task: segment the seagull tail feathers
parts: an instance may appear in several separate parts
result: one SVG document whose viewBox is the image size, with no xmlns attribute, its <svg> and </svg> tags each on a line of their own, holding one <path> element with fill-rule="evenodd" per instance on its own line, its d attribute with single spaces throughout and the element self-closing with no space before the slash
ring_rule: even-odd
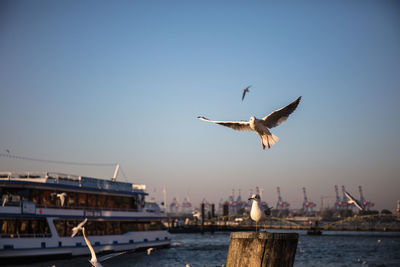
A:
<svg viewBox="0 0 400 267">
<path fill-rule="evenodd" d="M 263 148 L 264 150 L 266 146 L 267 147 L 269 148 L 273 145 L 278 142 L 279 138 L 276 136 L 272 134 L 270 135 L 264 135 L 261 137 L 262 141 Z"/>
</svg>

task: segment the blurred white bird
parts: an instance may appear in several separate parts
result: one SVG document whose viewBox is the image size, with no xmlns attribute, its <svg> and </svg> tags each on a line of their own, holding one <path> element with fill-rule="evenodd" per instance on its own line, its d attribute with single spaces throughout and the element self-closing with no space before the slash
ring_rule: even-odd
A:
<svg viewBox="0 0 400 267">
<path fill-rule="evenodd" d="M 229 127 L 235 130 L 244 131 L 255 131 L 261 137 L 261 141 L 263 149 L 267 146 L 269 148 L 277 142 L 280 139 L 268 130 L 279 125 L 283 122 L 287 120 L 288 116 L 296 109 L 302 97 L 300 97 L 294 101 L 288 105 L 280 109 L 273 112 L 267 116 L 261 119 L 257 119 L 256 117 L 252 116 L 249 121 L 213 121 L 201 116 L 198 117 L 198 119 L 208 122 L 215 123 L 224 126 Z"/>
<path fill-rule="evenodd" d="M 147 251 L 147 255 L 150 255 L 151 253 L 154 249 L 155 248 L 148 248 Z"/>
<path fill-rule="evenodd" d="M 244 100 L 246 93 L 250 92 L 249 89 L 252 85 L 250 85 L 244 89 L 243 91 L 242 98 L 242 102 Z"/>
<path fill-rule="evenodd" d="M 249 198 L 249 200 L 253 200 L 251 208 L 250 215 L 251 219 L 255 221 L 256 223 L 256 233 L 257 231 L 257 225 L 259 221 L 265 221 L 267 218 L 271 213 L 271 208 L 264 209 L 260 204 L 261 200 L 259 195 L 257 194 L 253 194 L 251 198 Z"/>
<path fill-rule="evenodd" d="M 359 203 L 357 199 L 356 199 L 352 196 L 346 191 L 345 192 L 346 197 L 350 200 L 348 200 L 348 204 L 352 205 L 353 204 L 362 211 L 364 211 L 365 210 L 363 206 Z"/>
<path fill-rule="evenodd" d="M 4 207 L 7 202 L 8 202 L 11 197 L 8 193 L 3 195 L 3 199 L 2 206 Z"/>
<path fill-rule="evenodd" d="M 91 255 L 91 259 L 88 261 L 93 265 L 91 266 L 98 267 L 102 267 L 101 263 L 97 260 L 97 257 L 93 248 L 90 242 L 86 236 L 85 232 L 85 228 L 83 227 L 81 228 L 83 235 L 84 239 L 90 251 Z"/>
<path fill-rule="evenodd" d="M 61 206 L 64 206 L 65 200 L 67 196 L 68 195 L 64 192 L 62 193 L 57 194 L 57 196 L 60 200 L 61 204 Z"/>
<path fill-rule="evenodd" d="M 78 225 L 78 226 L 72 228 L 72 233 L 71 237 L 73 237 L 77 234 L 79 230 L 82 230 L 84 225 L 87 221 L 87 218 L 84 218 L 86 219 L 79 224 Z"/>
</svg>

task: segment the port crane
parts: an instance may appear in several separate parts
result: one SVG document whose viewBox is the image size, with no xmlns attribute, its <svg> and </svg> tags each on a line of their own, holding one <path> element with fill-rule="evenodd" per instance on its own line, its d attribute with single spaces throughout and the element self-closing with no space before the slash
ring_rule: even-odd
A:
<svg viewBox="0 0 400 267">
<path fill-rule="evenodd" d="M 303 204 L 302 209 L 305 213 L 307 216 L 311 214 L 309 213 L 313 213 L 313 208 L 317 205 L 313 202 L 308 201 L 307 195 L 306 193 L 306 189 L 307 188 L 303 187 Z"/>
</svg>

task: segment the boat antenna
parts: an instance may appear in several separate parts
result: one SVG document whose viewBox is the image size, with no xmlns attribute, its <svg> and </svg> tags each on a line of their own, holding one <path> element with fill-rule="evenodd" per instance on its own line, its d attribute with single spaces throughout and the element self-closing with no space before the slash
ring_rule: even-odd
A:
<svg viewBox="0 0 400 267">
<path fill-rule="evenodd" d="M 116 164 L 114 163 L 88 163 L 76 162 L 60 161 L 44 159 L 33 158 L 31 157 L 20 156 L 8 154 L 0 153 L 0 157 L 5 157 L 15 159 L 32 161 L 49 163 L 58 164 L 74 165 L 85 166 L 113 166 Z"/>
<path fill-rule="evenodd" d="M 119 162 L 118 164 L 117 162 L 116 167 L 113 177 L 112 176 L 112 181 L 115 182 L 117 177 L 120 166 Z"/>
</svg>

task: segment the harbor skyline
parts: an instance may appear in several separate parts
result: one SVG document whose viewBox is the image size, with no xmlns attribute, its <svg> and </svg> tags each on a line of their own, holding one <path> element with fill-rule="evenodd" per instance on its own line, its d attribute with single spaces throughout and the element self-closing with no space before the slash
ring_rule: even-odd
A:
<svg viewBox="0 0 400 267">
<path fill-rule="evenodd" d="M 359 185 L 363 186 L 366 198 L 375 203 L 374 209 L 395 211 L 400 189 L 400 119 L 399 91 L 400 77 L 400 6 L 396 1 L 328 2 L 305 1 L 241 3 L 237 1 L 199 2 L 175 1 L 119 1 L 115 3 L 104 1 L 2 1 L 0 5 L 0 72 L 0 113 L 0 153 L 32 158 L 70 162 L 120 164 L 123 172 L 117 180 L 146 184 L 148 193 L 160 202 L 163 198 L 162 190 L 166 185 L 169 203 L 174 197 L 190 196 L 192 203 L 198 203 L 204 198 L 216 204 L 231 193 L 232 189 L 242 189 L 242 197 L 247 196 L 248 190 L 257 186 L 264 189 L 263 200 L 274 205 L 276 201 L 276 187 L 280 186 L 285 200 L 301 207 L 303 186 L 307 188 L 308 198 L 319 205 L 321 196 L 334 196 L 334 185 L 343 185 L 355 196 Z M 288 120 L 273 131 L 280 139 L 271 149 L 263 151 L 255 134 L 237 132 L 201 122 L 197 116 L 221 120 L 249 120 L 250 115 L 261 118 L 273 111 L 288 104 L 301 95 L 303 100 Z M 113 176 L 114 166 L 82 166 L 30 161 L 1 156 L 0 171 L 54 171 L 107 179 Z M 250 92 L 242 102 L 242 90 L 250 85 Z"/>
</svg>

